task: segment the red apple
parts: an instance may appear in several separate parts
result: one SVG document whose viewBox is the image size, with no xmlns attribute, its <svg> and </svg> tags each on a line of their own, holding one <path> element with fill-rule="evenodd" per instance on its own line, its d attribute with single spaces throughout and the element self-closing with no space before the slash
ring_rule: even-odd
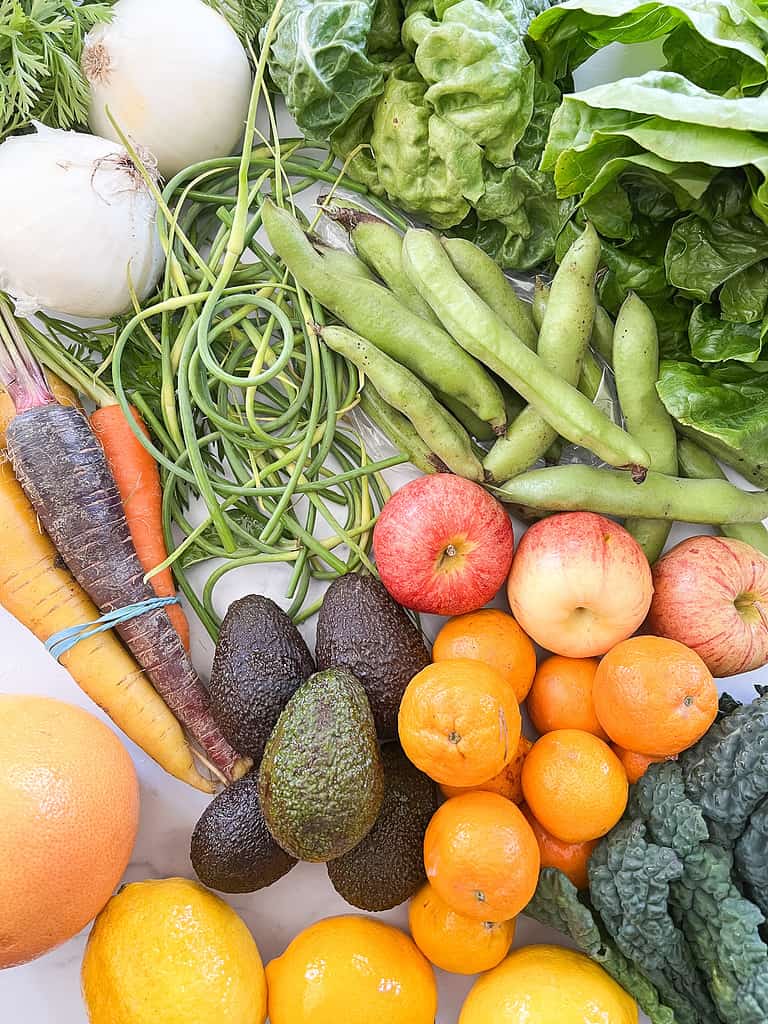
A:
<svg viewBox="0 0 768 1024">
<path fill-rule="evenodd" d="M 697 536 L 685 540 L 673 548 L 656 563 L 653 572 L 655 591 L 649 618 L 649 629 L 656 634 L 680 641 L 698 653 L 714 676 L 725 677 L 760 668 L 768 662 L 768 558 L 747 543 L 722 537 Z"/>
<path fill-rule="evenodd" d="M 623 527 L 597 514 L 585 512 L 574 512 L 550 516 L 531 527 L 523 537 L 515 556 L 508 584 L 508 597 L 513 614 L 523 629 L 541 646 L 560 655 L 581 658 L 601 655 L 636 631 L 646 617 L 653 590 L 650 566 L 639 544 Z"/>
<path fill-rule="evenodd" d="M 384 506 L 374 530 L 373 544 L 378 569 L 383 583 L 394 599 L 404 606 L 422 612 L 451 616 L 477 610 L 493 598 L 503 585 L 512 560 L 514 541 L 512 525 L 503 506 L 479 485 L 457 476 L 441 473 L 423 477 L 409 483 L 396 492 Z"/>
</svg>

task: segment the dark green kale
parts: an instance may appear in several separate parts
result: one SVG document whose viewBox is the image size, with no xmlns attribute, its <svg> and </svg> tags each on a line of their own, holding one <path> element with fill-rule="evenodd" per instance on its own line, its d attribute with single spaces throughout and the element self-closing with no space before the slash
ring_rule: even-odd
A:
<svg viewBox="0 0 768 1024">
<path fill-rule="evenodd" d="M 623 955 L 601 926 L 599 919 L 590 907 L 582 901 L 576 888 L 566 876 L 556 869 L 545 868 L 541 873 L 536 893 L 525 911 L 526 915 L 569 936 L 579 949 L 604 968 L 637 1002 L 652 1024 L 675 1024 L 676 1019 L 672 1010 L 660 1002 L 658 992 L 634 962 Z"/>
<path fill-rule="evenodd" d="M 625 957 L 633 961 L 657 989 L 661 1000 L 672 1009 L 679 1024 L 714 1024 L 718 1017 L 685 935 L 672 919 L 669 910 L 670 884 L 680 879 L 683 873 L 683 864 L 673 849 L 650 842 L 646 837 L 646 826 L 641 820 L 622 822 L 601 842 L 592 855 L 589 870 L 591 899 L 609 934 Z"/>
<path fill-rule="evenodd" d="M 710 833 L 715 840 L 725 845 L 732 845 L 744 830 L 751 814 L 768 795 L 768 699 L 762 697 L 749 704 L 738 708 L 713 726 L 695 746 L 681 755 L 679 763 L 683 773 L 687 795 L 701 810 L 710 826 Z"/>
<path fill-rule="evenodd" d="M 768 916 L 768 797 L 754 810 L 744 831 L 736 844 L 735 853 L 735 862 L 742 881 L 746 888 L 748 894 L 761 910 L 764 915 Z"/>
</svg>

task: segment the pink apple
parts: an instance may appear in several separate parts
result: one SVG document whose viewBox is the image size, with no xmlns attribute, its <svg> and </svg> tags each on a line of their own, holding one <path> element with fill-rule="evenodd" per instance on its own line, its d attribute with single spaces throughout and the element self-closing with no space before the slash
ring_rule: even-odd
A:
<svg viewBox="0 0 768 1024">
<path fill-rule="evenodd" d="M 384 506 L 374 530 L 373 544 L 379 574 L 388 591 L 403 606 L 422 612 L 453 616 L 479 609 L 494 597 L 503 585 L 512 560 L 514 541 L 512 525 L 504 507 L 479 485 L 454 475 L 440 473 L 416 479 L 397 491 Z"/>
<path fill-rule="evenodd" d="M 649 629 L 656 634 L 680 641 L 698 653 L 714 676 L 724 677 L 760 668 L 768 662 L 768 558 L 747 543 L 722 537 L 697 536 L 685 540 L 673 548 L 656 563 L 653 572 L 655 591 L 649 618 Z"/>
<path fill-rule="evenodd" d="M 574 512 L 550 516 L 531 527 L 524 536 L 516 553 L 508 583 L 508 597 L 513 614 L 523 629 L 541 646 L 560 655 L 581 658 L 601 655 L 636 631 L 646 616 L 651 600 L 653 589 L 650 567 L 640 546 L 623 527 L 599 515 L 586 512 Z"/>
</svg>

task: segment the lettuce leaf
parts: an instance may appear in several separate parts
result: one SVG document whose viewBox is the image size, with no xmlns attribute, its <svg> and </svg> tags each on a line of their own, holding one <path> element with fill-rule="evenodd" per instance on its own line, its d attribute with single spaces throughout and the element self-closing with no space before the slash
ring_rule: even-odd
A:
<svg viewBox="0 0 768 1024">
<path fill-rule="evenodd" d="M 522 138 L 531 119 L 533 108 L 535 67 L 524 45 L 522 30 L 500 11 L 477 0 L 461 0 L 444 11 L 441 22 L 434 22 L 422 14 L 413 15 L 404 25 L 403 32 L 415 47 L 414 61 L 422 77 L 429 85 L 425 98 L 437 114 L 449 121 L 484 147 L 485 158 L 492 164 L 503 167 L 513 164 L 515 148 Z"/>
<path fill-rule="evenodd" d="M 719 298 L 723 319 L 738 323 L 751 323 L 762 320 L 765 316 L 768 303 L 768 261 L 761 261 L 741 270 L 727 280 L 720 291 Z"/>
<path fill-rule="evenodd" d="M 715 363 L 733 359 L 747 364 L 756 362 L 760 355 L 762 346 L 760 323 L 741 323 L 728 321 L 720 318 L 717 306 L 701 304 L 694 309 L 689 324 L 689 338 L 692 355 L 699 361 L 705 363 Z"/>
<path fill-rule="evenodd" d="M 768 463 L 766 455 L 768 442 L 768 373 L 734 363 L 718 367 L 706 367 L 690 362 L 662 360 L 657 390 L 668 412 L 682 424 L 712 438 L 736 452 L 753 453 L 756 467 Z M 726 803 L 735 798 L 725 793 L 721 799 Z M 733 460 L 724 453 L 727 461 L 732 464 Z"/>
<path fill-rule="evenodd" d="M 289 111 L 309 140 L 326 141 L 336 129 L 347 122 L 365 102 L 381 93 L 384 85 L 383 71 L 368 56 L 367 47 L 376 8 L 376 0 L 285 0 L 270 52 L 268 64 L 271 77 L 284 96 Z"/>
<path fill-rule="evenodd" d="M 529 31 L 541 54 L 546 74 L 556 79 L 575 69 L 599 49 L 613 42 L 631 44 L 666 37 L 665 52 L 671 70 L 680 72 L 705 87 L 724 92 L 733 87 L 744 89 L 766 82 L 766 50 L 768 46 L 768 18 L 752 0 L 667 0 L 663 2 L 649 2 L 642 0 L 567 0 L 540 15 L 531 25 Z"/>
<path fill-rule="evenodd" d="M 426 100 L 427 86 L 413 65 L 407 65 L 391 73 L 383 95 L 374 110 L 371 140 L 379 183 L 388 195 L 405 209 L 423 217 L 439 228 L 447 228 L 458 224 L 469 214 L 470 202 L 476 202 L 484 193 L 482 149 L 473 139 L 454 124 L 434 112 Z"/>
</svg>

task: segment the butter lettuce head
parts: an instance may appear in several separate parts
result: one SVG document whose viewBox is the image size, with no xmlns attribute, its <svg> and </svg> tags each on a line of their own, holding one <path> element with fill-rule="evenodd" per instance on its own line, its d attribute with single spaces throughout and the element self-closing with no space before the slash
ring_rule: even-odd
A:
<svg viewBox="0 0 768 1024">
<path fill-rule="evenodd" d="M 437 227 L 446 228 L 459 224 L 469 213 L 471 203 L 479 199 L 484 190 L 482 150 L 474 140 L 453 123 L 437 114 L 426 100 L 427 87 L 414 65 L 408 65 L 393 72 L 374 111 L 371 141 L 380 185 L 389 196 L 411 212 L 426 219 Z"/>
<path fill-rule="evenodd" d="M 440 22 L 433 21 L 423 14 L 415 14 L 406 21 L 403 32 L 413 51 L 415 65 L 428 87 L 425 97 L 436 113 L 470 136 L 483 147 L 486 160 L 497 166 L 510 166 L 514 161 L 514 153 L 532 117 L 534 96 L 535 70 L 524 44 L 519 24 L 509 21 L 502 11 L 476 0 L 461 0 L 447 8 Z"/>
</svg>

